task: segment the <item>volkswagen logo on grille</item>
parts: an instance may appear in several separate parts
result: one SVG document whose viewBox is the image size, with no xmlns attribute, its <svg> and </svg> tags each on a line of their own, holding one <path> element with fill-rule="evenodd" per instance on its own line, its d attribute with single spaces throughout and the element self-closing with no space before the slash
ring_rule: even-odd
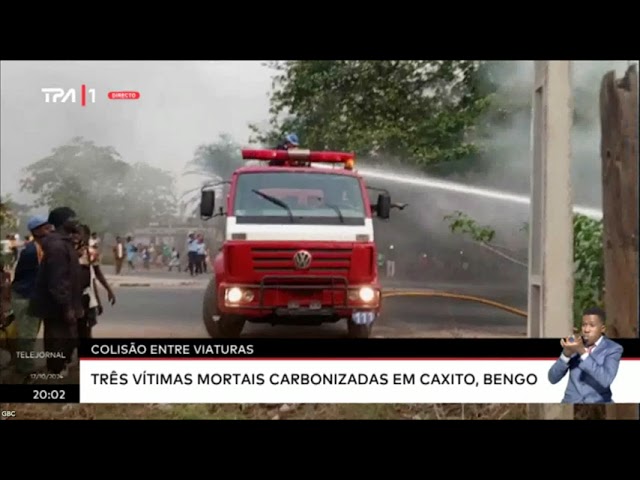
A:
<svg viewBox="0 0 640 480">
<path fill-rule="evenodd" d="M 295 253 L 293 258 L 296 268 L 300 269 L 304 269 L 308 268 L 311 262 L 312 258 L 311 254 L 307 251 L 302 250 Z"/>
</svg>

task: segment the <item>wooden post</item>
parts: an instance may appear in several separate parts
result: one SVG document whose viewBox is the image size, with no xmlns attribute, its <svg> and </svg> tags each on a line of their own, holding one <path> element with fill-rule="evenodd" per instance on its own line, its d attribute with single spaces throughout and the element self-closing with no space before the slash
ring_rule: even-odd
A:
<svg viewBox="0 0 640 480">
<path fill-rule="evenodd" d="M 622 80 L 616 80 L 614 71 L 609 72 L 603 77 L 600 94 L 602 178 L 603 186 L 603 218 L 605 282 L 605 306 L 608 319 L 607 334 L 613 338 L 638 338 L 638 136 L 638 77 L 635 65 L 628 68 Z M 616 405 L 607 406 L 607 419 L 638 419 L 638 405 Z"/>
</svg>

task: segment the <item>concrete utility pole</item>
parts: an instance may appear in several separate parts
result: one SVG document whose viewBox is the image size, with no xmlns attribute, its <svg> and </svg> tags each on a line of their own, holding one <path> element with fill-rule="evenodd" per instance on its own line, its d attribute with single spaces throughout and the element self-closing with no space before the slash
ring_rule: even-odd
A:
<svg viewBox="0 0 640 480">
<path fill-rule="evenodd" d="M 571 183 L 571 131 L 573 115 L 571 61 L 536 61 L 533 103 L 532 128 L 533 155 L 530 215 L 528 336 L 535 338 L 546 337 L 557 338 L 560 350 L 559 339 L 573 334 L 573 221 Z M 560 405 L 560 397 L 557 405 L 529 405 L 529 418 L 550 419 L 573 419 L 573 409 L 572 405 Z"/>
<path fill-rule="evenodd" d="M 614 71 L 609 72 L 603 77 L 600 94 L 601 140 L 605 284 L 605 307 L 608 319 L 607 334 L 613 338 L 638 338 L 638 181 L 638 79 L 636 66 L 630 66 L 622 80 L 616 80 Z M 638 406 L 616 404 L 607 407 L 607 419 L 638 419 Z"/>
</svg>

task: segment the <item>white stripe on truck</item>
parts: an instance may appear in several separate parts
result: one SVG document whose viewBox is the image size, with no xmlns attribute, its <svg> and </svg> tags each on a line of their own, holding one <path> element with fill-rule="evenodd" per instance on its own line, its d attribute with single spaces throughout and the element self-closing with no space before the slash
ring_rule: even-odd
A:
<svg viewBox="0 0 640 480">
<path fill-rule="evenodd" d="M 236 217 L 227 217 L 226 240 L 231 240 L 233 234 L 246 234 L 246 240 L 263 241 L 342 241 L 355 242 L 358 235 L 369 235 L 369 241 L 373 241 L 373 226 L 372 219 L 365 219 L 365 225 L 360 226 L 344 225 L 327 225 L 273 224 L 236 224 Z"/>
</svg>

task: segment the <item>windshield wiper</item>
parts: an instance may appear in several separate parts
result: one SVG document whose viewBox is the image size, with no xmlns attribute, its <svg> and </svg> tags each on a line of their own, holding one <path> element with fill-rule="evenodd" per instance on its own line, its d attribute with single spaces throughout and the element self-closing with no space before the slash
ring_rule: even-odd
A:
<svg viewBox="0 0 640 480">
<path fill-rule="evenodd" d="M 344 218 L 340 209 L 338 206 L 331 204 L 325 203 L 325 207 L 326 206 L 334 210 L 337 214 L 339 218 L 341 223 L 344 223 Z"/>
<path fill-rule="evenodd" d="M 258 195 L 266 200 L 287 210 L 289 216 L 292 224 L 294 221 L 293 214 L 290 208 L 286 203 L 281 200 L 277 198 L 264 193 L 256 189 L 252 189 L 252 192 Z"/>
</svg>

